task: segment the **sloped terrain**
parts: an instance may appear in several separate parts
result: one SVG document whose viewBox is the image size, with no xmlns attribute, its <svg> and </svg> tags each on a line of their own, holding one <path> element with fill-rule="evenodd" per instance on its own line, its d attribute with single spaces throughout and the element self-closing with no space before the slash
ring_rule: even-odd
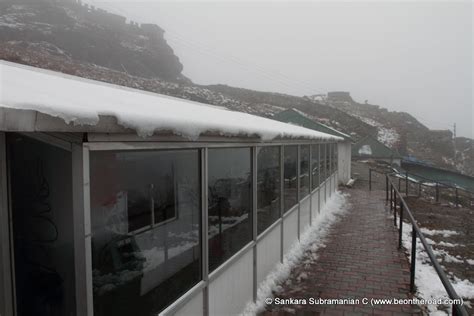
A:
<svg viewBox="0 0 474 316">
<path fill-rule="evenodd" d="M 52 54 L 59 54 L 71 59 L 92 63 L 113 69 L 144 77 L 158 77 L 173 81 L 177 81 L 186 79 L 181 75 L 182 65 L 174 54 L 172 49 L 166 42 L 163 36 L 163 30 L 157 26 L 148 24 L 140 26 L 133 22 L 127 23 L 125 18 L 70 0 L 65 0 L 56 2 L 45 0 L 2 0 L 0 4 L 0 42 L 18 41 L 27 42 L 29 46 L 49 49 Z"/>
<path fill-rule="evenodd" d="M 409 155 L 441 167 L 459 171 L 474 176 L 474 141 L 466 138 L 457 138 L 455 147 L 450 131 L 431 131 L 408 113 L 389 111 L 382 107 L 354 102 L 348 93 L 330 93 L 329 97 L 323 96 L 301 97 L 269 92 L 263 92 L 220 85 L 203 86 L 194 84 L 181 73 L 183 67 L 164 38 L 164 32 L 159 26 L 148 24 L 140 25 L 125 18 L 72 0 L 0 0 L 0 59 L 58 71 L 78 76 L 224 107 L 233 110 L 268 117 L 289 108 L 296 108 L 316 120 L 351 136 L 356 140 L 371 134 L 390 147 L 396 149 L 403 155 Z"/>
<path fill-rule="evenodd" d="M 436 166 L 451 170 L 455 170 L 468 175 L 474 175 L 474 140 L 458 136 L 454 141 L 452 132 L 449 130 L 431 130 L 422 124 L 415 118 L 409 114 L 404 112 L 391 112 L 384 108 L 377 105 L 365 104 L 358 103 L 352 100 L 332 98 L 326 98 L 322 102 L 358 118 L 368 124 L 377 128 L 378 139 L 390 147 L 398 150 L 402 156 L 412 156 L 417 159 Z"/>
</svg>

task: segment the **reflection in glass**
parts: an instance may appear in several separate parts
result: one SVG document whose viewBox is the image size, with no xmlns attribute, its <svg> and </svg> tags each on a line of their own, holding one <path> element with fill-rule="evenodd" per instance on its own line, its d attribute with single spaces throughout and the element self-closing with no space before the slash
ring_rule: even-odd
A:
<svg viewBox="0 0 474 316">
<path fill-rule="evenodd" d="M 327 178 L 326 163 L 326 152 L 327 144 L 321 144 L 320 147 L 320 182 L 322 183 Z"/>
<path fill-rule="evenodd" d="M 209 271 L 212 271 L 229 258 L 244 246 L 252 240 L 252 221 L 251 217 L 252 203 L 252 184 L 251 161 L 251 152 L 250 148 L 221 148 L 219 149 L 209 149 L 208 153 L 208 205 L 209 227 L 208 231 L 209 239 Z"/>
<path fill-rule="evenodd" d="M 94 295 L 94 315 L 152 315 L 159 312 L 201 280 L 200 209 L 200 159 L 198 150 L 176 150 L 172 151 L 111 151 L 91 152 L 90 157 L 92 244 L 93 291 Z"/>
<path fill-rule="evenodd" d="M 300 200 L 308 195 L 310 191 L 309 165 L 309 161 L 310 147 L 309 145 L 301 145 L 300 148 L 300 177 L 299 175 L 300 181 L 300 197 L 299 195 Z"/>
<path fill-rule="evenodd" d="M 331 163 L 332 145 L 333 144 L 327 144 L 326 147 L 326 179 L 327 177 L 328 179 L 332 172 Z"/>
<path fill-rule="evenodd" d="M 284 149 L 284 210 L 286 211 L 290 210 L 293 206 L 297 204 L 297 168 L 298 164 L 297 157 L 297 150 L 298 146 L 293 145 L 291 146 L 285 146 Z"/>
<path fill-rule="evenodd" d="M 319 144 L 315 144 L 311 145 L 311 147 L 312 152 L 311 157 L 311 164 L 312 186 L 312 190 L 316 189 L 319 185 L 319 172 L 320 168 L 319 163 Z"/>
<path fill-rule="evenodd" d="M 280 182 L 281 171 L 280 168 L 280 147 L 269 146 L 267 147 L 261 147 L 257 148 L 257 230 L 259 235 L 262 232 L 277 220 L 280 216 Z"/>
</svg>

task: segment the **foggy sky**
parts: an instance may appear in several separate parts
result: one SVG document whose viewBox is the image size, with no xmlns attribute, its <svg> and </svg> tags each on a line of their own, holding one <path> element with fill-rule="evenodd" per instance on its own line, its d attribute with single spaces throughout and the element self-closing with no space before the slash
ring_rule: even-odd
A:
<svg viewBox="0 0 474 316">
<path fill-rule="evenodd" d="M 408 112 L 432 129 L 451 129 L 456 121 L 458 135 L 474 138 L 473 83 L 473 7 L 471 2 L 336 2 L 307 1 L 299 2 L 265 1 L 261 2 L 239 1 L 204 2 L 200 1 L 153 1 L 89 0 L 88 2 L 140 22 L 158 23 L 165 31 L 165 37 L 185 67 L 182 73 L 198 84 L 224 84 L 258 90 L 279 92 L 302 96 L 333 91 L 350 91 L 355 101 L 381 105 L 391 110 Z"/>
</svg>

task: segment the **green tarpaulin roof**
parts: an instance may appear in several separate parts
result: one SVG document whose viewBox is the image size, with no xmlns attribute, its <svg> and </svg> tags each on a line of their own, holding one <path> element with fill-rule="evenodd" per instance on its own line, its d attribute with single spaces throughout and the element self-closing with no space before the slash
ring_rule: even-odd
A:
<svg viewBox="0 0 474 316">
<path fill-rule="evenodd" d="M 288 109 L 277 114 L 272 117 L 275 121 L 276 120 L 283 122 L 290 123 L 307 128 L 318 131 L 337 136 L 344 138 L 345 141 L 353 141 L 349 135 L 345 134 L 334 129 L 321 123 L 317 122 L 310 118 L 304 113 L 296 109 Z"/>
<path fill-rule="evenodd" d="M 394 158 L 396 159 L 401 158 L 400 154 L 395 150 L 391 149 L 371 136 L 367 136 L 367 137 L 360 139 L 357 143 L 353 144 L 352 149 L 352 157 L 378 158 Z"/>
</svg>

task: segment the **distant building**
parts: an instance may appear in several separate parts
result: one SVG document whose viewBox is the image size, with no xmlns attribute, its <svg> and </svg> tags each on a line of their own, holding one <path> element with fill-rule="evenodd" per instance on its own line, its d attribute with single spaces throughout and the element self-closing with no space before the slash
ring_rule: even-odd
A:
<svg viewBox="0 0 474 316">
<path fill-rule="evenodd" d="M 305 113 L 296 109 L 288 109 L 273 116 L 273 119 L 283 122 L 290 123 L 314 130 L 344 138 L 344 140 L 338 147 L 338 164 L 340 167 L 338 171 L 338 178 L 341 183 L 347 183 L 351 177 L 351 167 L 350 163 L 351 159 L 351 143 L 353 143 L 353 139 L 348 135 L 338 131 L 314 120 Z"/>
<path fill-rule="evenodd" d="M 328 92 L 327 99 L 331 102 L 342 103 L 347 102 L 352 103 L 353 101 L 352 97 L 350 96 L 350 92 L 339 91 L 336 91 L 332 92 Z"/>
<path fill-rule="evenodd" d="M 371 136 L 366 137 L 361 139 L 353 145 L 352 150 L 352 159 L 355 160 L 371 159 L 386 162 L 392 165 L 393 164 L 400 166 L 401 162 L 401 157 L 399 153 L 395 150 L 393 150 L 377 140 L 377 139 Z"/>
</svg>

